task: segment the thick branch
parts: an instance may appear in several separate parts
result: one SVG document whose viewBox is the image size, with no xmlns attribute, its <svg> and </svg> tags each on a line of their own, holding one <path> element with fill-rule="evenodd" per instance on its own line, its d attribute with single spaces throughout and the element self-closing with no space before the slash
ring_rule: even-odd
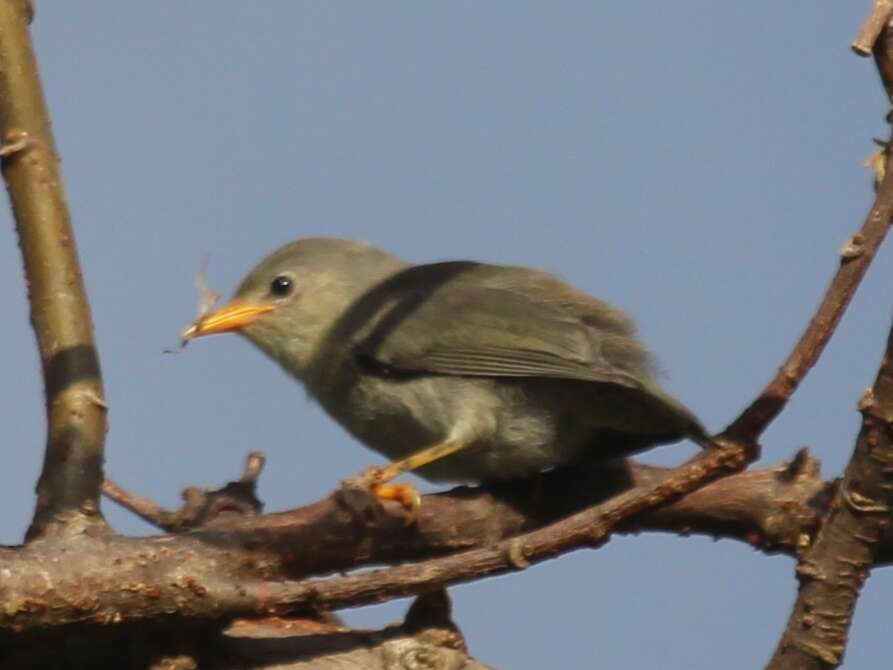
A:
<svg viewBox="0 0 893 670">
<path fill-rule="evenodd" d="M 527 481 L 488 490 L 463 488 L 425 498 L 417 527 L 406 528 L 398 509 L 371 527 L 360 523 L 333 498 L 290 512 L 251 517 L 224 516 L 206 528 L 174 536 L 141 539 L 84 537 L 66 542 L 50 539 L 19 549 L 0 550 L 0 562 L 9 573 L 0 584 L 0 601 L 8 604 L 0 614 L 0 631 L 80 622 L 145 620 L 173 610 L 185 619 L 204 620 L 293 608 L 298 599 L 282 590 L 294 588 L 296 579 L 376 563 L 426 559 L 506 541 L 498 554 L 485 553 L 484 572 L 506 559 L 514 566 L 571 548 L 572 540 L 588 547 L 604 539 L 604 519 L 613 519 L 621 507 L 667 485 L 668 470 L 636 465 L 630 470 L 549 473 L 533 494 Z M 814 462 L 802 456 L 789 466 L 738 474 L 710 484 L 670 505 L 634 518 L 620 532 L 655 529 L 738 538 L 766 549 L 792 553 L 813 534 L 827 503 L 826 485 L 818 477 Z M 448 572 L 470 557 L 466 551 L 435 571 L 428 582 L 411 575 L 412 583 L 405 589 L 388 575 L 391 593 L 428 590 L 441 581 L 470 577 Z M 347 602 L 343 581 L 331 584 L 331 602 Z M 589 518 L 571 517 L 563 528 L 543 525 L 581 509 Z M 382 595 L 351 592 L 349 602 L 377 601 Z M 601 499 L 627 490 L 603 507 L 586 509 Z M 309 582 L 301 598 L 313 599 Z M 533 532 L 513 544 L 509 538 Z M 420 570 L 424 564 L 396 569 Z M 67 560 L 57 560 L 63 550 Z"/>
<path fill-rule="evenodd" d="M 469 658 L 462 635 L 451 619 L 449 599 L 444 591 L 436 591 L 416 598 L 403 623 L 377 631 L 355 631 L 325 622 L 282 620 L 274 618 L 257 621 L 237 621 L 226 632 L 227 639 L 217 654 L 231 663 L 235 659 L 254 668 L 259 660 L 272 661 L 269 645 L 258 645 L 258 641 L 269 641 L 272 627 L 279 623 L 282 643 L 275 650 L 275 659 L 284 664 L 274 666 L 283 670 L 405 670 L 411 668 L 436 668 L 462 670 L 487 670 L 485 666 Z"/>
<path fill-rule="evenodd" d="M 47 443 L 35 514 L 28 537 L 45 533 L 52 522 L 75 530 L 87 523 L 100 523 L 99 500 L 106 421 L 104 400 L 90 311 L 81 276 L 57 155 L 28 28 L 30 4 L 19 0 L 0 0 L 0 131 L 5 142 L 3 168 L 22 252 L 31 313 L 44 375 L 48 421 Z"/>
<path fill-rule="evenodd" d="M 387 598 L 410 595 L 432 589 L 522 569 L 574 549 L 599 547 L 608 539 L 614 528 L 642 513 L 702 487 L 707 483 L 746 465 L 740 448 L 734 446 L 726 449 L 713 449 L 705 452 L 656 482 L 621 493 L 595 508 L 584 510 L 544 528 L 488 546 L 416 564 L 401 565 L 376 571 L 308 583 L 278 583 L 263 592 L 277 602 L 299 607 L 313 604 L 327 609 L 361 605 Z"/>
<path fill-rule="evenodd" d="M 830 515 L 820 531 L 812 549 L 806 553 L 798 566 L 800 585 L 798 597 L 782 638 L 768 667 L 772 670 L 817 670 L 837 667 L 842 661 L 852 617 L 860 590 L 877 556 L 881 539 L 889 525 L 893 498 L 893 329 L 891 329 L 886 352 L 873 387 L 867 391 L 860 404 L 863 420 L 854 453 L 832 502 Z"/>
<path fill-rule="evenodd" d="M 64 667 L 82 667 L 94 670 L 119 670 L 123 668 L 143 668 L 147 670 L 231 670 L 238 668 L 281 670 L 407 670 L 411 668 L 438 668 L 444 670 L 487 670 L 485 666 L 469 656 L 463 636 L 451 619 L 449 598 L 441 591 L 418 597 L 409 609 L 404 622 L 373 631 L 348 628 L 328 614 L 283 618 L 238 619 L 228 626 L 194 625 L 168 620 L 162 625 L 151 624 L 81 627 L 53 630 L 53 644 L 41 643 L 39 633 L 27 633 L 8 639 L 0 651 L 0 661 L 4 668 L 54 668 L 60 666 L 59 650 L 64 648 Z"/>
<path fill-rule="evenodd" d="M 368 529 L 374 533 L 375 558 L 383 560 L 386 555 L 402 560 L 464 549 L 527 532 L 594 505 L 631 488 L 648 487 L 665 478 L 671 470 L 630 460 L 552 471 L 531 482 L 505 482 L 484 487 L 460 487 L 444 493 L 425 496 L 413 534 L 390 532 L 401 527 L 388 523 Z M 771 468 L 746 471 L 710 484 L 672 503 L 643 514 L 618 528 L 619 532 L 648 530 L 738 539 L 768 551 L 780 550 L 792 553 L 809 540 L 826 512 L 832 486 L 820 479 L 819 464 L 803 449 L 790 462 Z M 197 501 L 190 496 L 179 510 L 166 510 L 151 501 L 129 493 L 107 479 L 103 486 L 105 494 L 164 531 L 183 532 L 217 521 L 213 527 L 235 534 L 248 534 L 253 545 L 263 544 L 269 551 L 286 553 L 302 543 L 312 542 L 319 550 L 320 565 L 306 564 L 303 569 L 313 573 L 328 565 L 330 569 L 345 568 L 344 562 L 333 566 L 326 557 L 328 542 L 354 547 L 358 540 L 332 528 L 339 508 L 334 498 L 309 507 L 257 517 L 220 517 L 232 510 L 250 512 L 237 486 L 245 481 L 241 479 L 218 489 L 200 490 Z M 295 533 L 314 528 L 312 519 L 326 520 L 319 529 L 319 537 Z M 211 510 L 211 516 L 193 514 L 195 508 Z M 413 554 L 411 545 L 419 546 L 419 554 Z M 390 545 L 396 553 L 387 554 Z"/>
<path fill-rule="evenodd" d="M 816 670 L 838 667 L 842 661 L 857 599 L 870 569 L 879 558 L 884 534 L 888 531 L 893 503 L 893 330 L 891 326 L 886 350 L 872 388 L 868 390 L 860 403 L 863 419 L 853 454 L 831 504 L 830 513 L 814 544 L 804 555 L 797 568 L 800 585 L 798 596 L 784 631 L 768 666 L 769 670 Z M 891 50 L 891 32 L 888 27 L 891 9 L 883 0 L 877 0 L 863 34 L 877 32 L 871 42 L 880 75 L 888 94 L 893 102 L 893 54 Z M 893 217 L 893 174 L 891 170 L 889 146 L 892 136 L 880 160 L 875 203 L 863 228 L 866 237 L 881 231 L 878 244 Z"/>
</svg>

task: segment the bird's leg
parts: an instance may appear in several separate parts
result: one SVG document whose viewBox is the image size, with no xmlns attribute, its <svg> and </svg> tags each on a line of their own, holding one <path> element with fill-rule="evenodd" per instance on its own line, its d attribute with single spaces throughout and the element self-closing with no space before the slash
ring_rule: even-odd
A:
<svg viewBox="0 0 893 670">
<path fill-rule="evenodd" d="M 414 520 L 420 506 L 420 495 L 412 484 L 389 484 L 391 480 L 404 473 L 415 470 L 470 446 L 470 442 L 453 440 L 447 441 L 422 449 L 400 460 L 395 461 L 384 467 L 372 467 L 365 471 L 362 476 L 368 483 L 370 490 L 376 498 L 383 500 L 393 500 L 401 504 L 410 513 L 410 520 Z"/>
<path fill-rule="evenodd" d="M 384 483 L 393 479 L 403 473 L 418 469 L 435 461 L 457 452 L 471 445 L 463 441 L 450 440 L 419 450 L 404 458 L 393 462 L 387 466 L 379 469 L 377 474 L 379 483 Z"/>
</svg>

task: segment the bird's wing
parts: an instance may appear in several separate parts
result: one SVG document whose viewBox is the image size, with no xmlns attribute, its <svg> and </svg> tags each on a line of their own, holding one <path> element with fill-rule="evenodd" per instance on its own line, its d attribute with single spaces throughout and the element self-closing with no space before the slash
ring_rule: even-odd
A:
<svg viewBox="0 0 893 670">
<path fill-rule="evenodd" d="M 631 323 L 623 314 L 546 274 L 519 268 L 505 268 L 473 263 L 442 263 L 406 269 L 377 290 L 381 301 L 372 296 L 373 314 L 357 340 L 356 351 L 360 357 L 388 371 L 473 376 L 564 378 L 616 384 L 639 389 L 649 374 L 649 356 L 635 339 Z"/>
</svg>

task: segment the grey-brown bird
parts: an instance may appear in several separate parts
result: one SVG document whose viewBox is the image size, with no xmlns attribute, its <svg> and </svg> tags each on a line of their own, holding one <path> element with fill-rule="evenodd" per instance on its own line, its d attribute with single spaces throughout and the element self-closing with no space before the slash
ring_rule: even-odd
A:
<svg viewBox="0 0 893 670">
<path fill-rule="evenodd" d="M 418 496 L 410 486 L 386 483 L 409 469 L 431 480 L 480 481 L 522 477 L 587 458 L 613 458 L 686 437 L 705 445 L 707 435 L 695 415 L 656 384 L 652 357 L 636 337 L 631 320 L 622 312 L 540 270 L 463 261 L 413 265 L 368 244 L 339 239 L 315 238 L 288 243 L 261 261 L 243 281 L 228 304 L 198 320 L 184 332 L 184 339 L 232 330 L 243 335 L 295 377 L 338 423 L 364 444 L 395 462 L 370 471 L 369 484 L 380 498 L 396 498 L 412 508 Z"/>
</svg>

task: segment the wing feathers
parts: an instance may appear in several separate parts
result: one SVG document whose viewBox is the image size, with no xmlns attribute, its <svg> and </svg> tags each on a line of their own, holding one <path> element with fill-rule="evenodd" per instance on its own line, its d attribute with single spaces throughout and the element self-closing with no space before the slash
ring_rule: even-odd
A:
<svg viewBox="0 0 893 670">
<path fill-rule="evenodd" d="M 621 312 L 562 283 L 550 275 L 530 270 L 470 263 L 444 264 L 411 267 L 372 291 L 389 298 L 379 306 L 356 345 L 358 354 L 391 370 L 472 376 L 548 377 L 610 383 L 639 388 L 650 373 L 649 353 L 634 339 L 632 323 Z"/>
</svg>

